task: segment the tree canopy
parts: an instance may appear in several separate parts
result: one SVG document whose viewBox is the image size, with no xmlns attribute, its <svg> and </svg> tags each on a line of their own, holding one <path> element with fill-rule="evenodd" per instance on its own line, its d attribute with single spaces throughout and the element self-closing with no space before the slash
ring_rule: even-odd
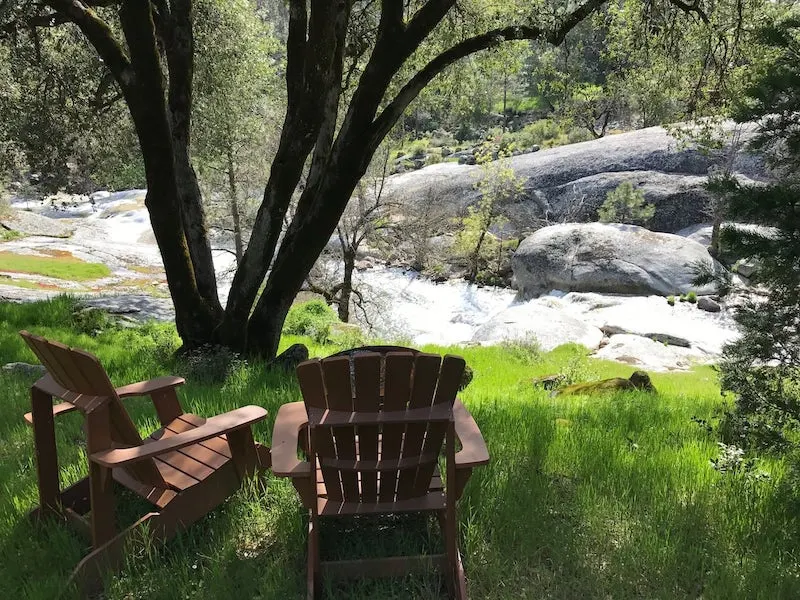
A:
<svg viewBox="0 0 800 600">
<path fill-rule="evenodd" d="M 603 0 L 587 0 L 583 3 L 473 0 L 295 0 L 269 7 L 285 34 L 285 43 L 276 42 L 269 28 L 246 16 L 258 8 L 244 0 L 228 4 L 211 0 L 46 0 L 0 0 L 0 30 L 7 41 L 30 35 L 32 42 L 11 52 L 35 52 L 40 36 L 63 36 L 93 57 L 77 64 L 52 61 L 64 110 L 77 107 L 72 133 L 103 126 L 96 110 L 87 118 L 81 110 L 94 94 L 101 103 L 117 94 L 127 108 L 140 151 L 150 218 L 163 259 L 176 314 L 177 328 L 187 347 L 212 341 L 267 356 L 274 355 L 288 308 L 331 235 L 378 147 L 415 101 L 433 103 L 436 95 L 422 95 L 433 81 L 458 80 L 460 60 L 492 74 L 487 105 L 508 107 L 509 95 L 524 84 L 512 67 L 515 62 L 530 74 L 530 83 L 597 135 L 604 134 L 619 96 L 636 99 L 642 124 L 659 121 L 665 99 L 656 94 L 665 90 L 691 90 L 682 99 L 687 115 L 719 96 L 717 70 L 741 63 L 747 4 L 630 0 L 612 7 Z M 240 243 L 238 267 L 224 308 L 219 300 L 201 184 L 208 171 L 237 173 L 246 164 L 256 174 L 263 168 L 261 202 L 253 213 L 249 241 Z M 682 66 L 680 44 L 687 43 L 692 55 L 706 53 L 699 67 L 691 60 L 669 86 L 650 86 L 669 67 Z M 237 152 L 260 137 L 261 161 Z M 600 35 L 609 49 L 599 54 L 589 40 Z M 283 119 L 273 143 L 267 140 L 271 123 Z M 564 75 L 551 76 L 551 66 L 564 60 Z M 542 48 L 558 47 L 552 60 L 543 57 Z M 283 91 L 275 91 L 275 74 L 282 74 Z M 232 199 L 250 192 L 231 188 Z M 71 80 L 94 83 L 70 88 Z M 569 67 L 575 56 L 583 57 L 574 70 Z M 662 62 L 642 58 L 654 53 Z M 28 88 L 10 93 L 34 94 Z"/>
</svg>

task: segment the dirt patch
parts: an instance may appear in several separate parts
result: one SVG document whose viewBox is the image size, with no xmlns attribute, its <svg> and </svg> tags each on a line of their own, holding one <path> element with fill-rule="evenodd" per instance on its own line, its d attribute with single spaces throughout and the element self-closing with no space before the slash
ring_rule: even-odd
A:
<svg viewBox="0 0 800 600">
<path fill-rule="evenodd" d="M 155 275 L 159 275 L 163 274 L 163 269 L 158 267 L 153 266 L 139 265 L 129 265 L 127 268 L 135 272 L 145 274 Z"/>
<path fill-rule="evenodd" d="M 73 254 L 69 251 L 54 249 L 36 249 L 41 254 L 58 258 L 75 258 Z"/>
</svg>

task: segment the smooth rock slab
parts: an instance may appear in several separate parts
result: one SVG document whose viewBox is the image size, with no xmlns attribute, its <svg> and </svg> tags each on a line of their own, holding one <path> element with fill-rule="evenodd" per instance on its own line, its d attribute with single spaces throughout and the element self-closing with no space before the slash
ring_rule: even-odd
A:
<svg viewBox="0 0 800 600">
<path fill-rule="evenodd" d="M 738 337 L 738 329 L 730 314 L 726 311 L 714 314 L 703 311 L 688 303 L 678 303 L 671 307 L 663 296 L 636 297 L 632 296 L 599 297 L 618 300 L 616 304 L 605 306 L 585 301 L 585 297 L 593 298 L 598 295 L 573 292 L 563 296 L 559 300 L 575 317 L 600 328 L 608 335 L 629 334 L 651 338 L 661 343 L 665 342 L 678 346 L 691 346 L 705 353 L 711 358 L 719 355 L 724 345 Z M 552 300 L 550 295 L 534 301 Z"/>
<path fill-rule="evenodd" d="M 715 293 L 715 285 L 695 286 L 691 283 L 696 276 L 695 265 L 704 264 L 710 269 L 718 270 L 724 268 L 709 255 L 705 247 L 693 241 L 676 235 L 652 232 L 639 226 L 608 223 L 571 223 L 545 227 L 524 239 L 512 258 L 512 265 L 518 289 L 523 297 L 529 298 L 554 289 L 569 291 L 638 295 L 660 294 L 665 295 L 694 290 L 699 294 Z"/>
<path fill-rule="evenodd" d="M 697 348 L 685 348 L 663 344 L 648 338 L 630 334 L 613 335 L 607 344 L 593 355 L 597 358 L 621 362 L 640 368 L 655 371 L 685 370 L 698 363 L 707 362 L 708 354 Z"/>
<path fill-rule="evenodd" d="M 5 229 L 28 235 L 61 238 L 68 238 L 73 234 L 75 227 L 68 223 L 32 212 L 21 210 L 12 210 L 7 216 L 0 218 L 0 226 Z"/>
<path fill-rule="evenodd" d="M 573 342 L 591 349 L 597 348 L 604 335 L 600 329 L 575 318 L 556 308 L 536 303 L 526 303 L 512 306 L 494 316 L 474 333 L 472 341 L 483 342 L 497 342 L 505 340 L 526 340 L 535 339 L 546 352 L 563 344 Z"/>
</svg>

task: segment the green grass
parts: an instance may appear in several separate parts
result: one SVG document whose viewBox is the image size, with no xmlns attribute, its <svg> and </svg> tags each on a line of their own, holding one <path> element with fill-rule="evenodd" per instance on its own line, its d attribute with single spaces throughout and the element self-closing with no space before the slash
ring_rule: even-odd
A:
<svg viewBox="0 0 800 600">
<path fill-rule="evenodd" d="M 463 354 L 476 376 L 462 397 L 482 429 L 492 457 L 491 465 L 476 470 L 459 507 L 461 544 L 472 599 L 572 598 L 800 598 L 800 557 L 797 509 L 782 486 L 784 465 L 776 460 L 758 464 L 770 477 L 765 480 L 717 473 L 708 463 L 718 453 L 714 437 L 691 418 L 711 420 L 722 403 L 713 369 L 703 368 L 687 373 L 651 375 L 659 393 L 555 398 L 530 385 L 531 378 L 563 370 L 570 378 L 630 376 L 629 366 L 585 360 L 582 349 L 567 345 L 542 356 L 511 345 L 502 348 L 426 348 Z M 108 581 L 108 598 L 236 598 L 289 599 L 303 597 L 305 570 L 305 518 L 291 484 L 270 476 L 265 489 L 253 483 L 165 547 L 139 546 L 121 573 Z M 0 407 L 0 590 L 8 598 L 54 598 L 61 592 L 70 571 L 85 551 L 84 544 L 62 524 L 32 525 L 24 516 L 37 501 L 31 432 L 20 418 L 28 408 L 29 378 L 0 375 L 3 397 Z M 0 304 L 0 361 L 35 361 L 16 333 L 21 327 L 97 353 L 116 384 L 121 384 L 180 370 L 169 357 L 179 342 L 172 327 L 154 324 L 131 330 L 108 327 L 94 337 L 81 332 L 98 328 L 73 315 L 73 300 L 61 297 L 48 302 L 20 305 Z M 268 408 L 269 419 L 255 428 L 256 439 L 268 443 L 278 406 L 301 398 L 294 378 L 269 372 L 257 363 L 236 368 L 221 385 L 189 383 L 180 391 L 185 409 L 206 416 L 251 402 Z M 387 532 L 384 522 L 348 522 L 323 528 L 323 545 L 328 556 L 376 555 L 401 551 L 413 553 L 440 543 L 431 522 L 411 518 Z M 439 598 L 440 582 L 434 574 L 384 581 L 328 582 L 327 598 Z M 80 416 L 66 415 L 56 426 L 63 486 L 86 474 Z M 156 418 L 146 399 L 125 401 L 142 433 L 156 428 Z M 129 523 L 144 506 L 129 496 L 120 497 L 121 523 Z M 282 347 L 301 340 L 314 356 L 339 350 L 333 346 L 320 347 L 307 338 L 285 337 Z"/>
<path fill-rule="evenodd" d="M 0 271 L 34 274 L 72 281 L 84 281 L 106 277 L 112 273 L 106 265 L 98 263 L 89 263 L 75 257 L 68 253 L 55 256 L 42 256 L 19 254 L 6 251 L 0 251 Z"/>
<path fill-rule="evenodd" d="M 0 277 L 0 285 L 4 285 L 28 289 L 47 290 L 59 289 L 54 286 L 37 281 L 32 281 L 24 279 L 14 279 L 7 277 Z M 66 289 L 62 290 L 66 292 Z"/>
<path fill-rule="evenodd" d="M 24 234 L 18 231 L 14 230 L 9 230 L 4 228 L 0 228 L 0 242 L 12 241 L 24 237 Z M 0 216 L 4 216 L 1 213 Z"/>
</svg>

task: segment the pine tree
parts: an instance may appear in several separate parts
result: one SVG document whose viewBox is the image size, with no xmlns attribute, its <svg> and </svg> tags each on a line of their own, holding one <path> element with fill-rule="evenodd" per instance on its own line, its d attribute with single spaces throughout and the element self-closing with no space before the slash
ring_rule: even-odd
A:
<svg viewBox="0 0 800 600">
<path fill-rule="evenodd" d="M 766 298 L 750 300 L 738 309 L 735 317 L 742 332 L 741 338 L 725 348 L 721 368 L 722 389 L 734 392 L 736 399 L 721 428 L 729 443 L 752 448 L 768 448 L 794 452 L 800 450 L 800 288 L 800 107 L 800 15 L 794 14 L 767 27 L 762 33 L 764 41 L 774 50 L 774 61 L 769 68 L 755 74 L 736 115 L 739 122 L 758 121 L 759 129 L 753 145 L 766 154 L 777 183 L 766 186 L 745 186 L 730 180 L 729 212 L 736 221 L 759 224 L 770 227 L 757 231 L 723 228 L 722 243 L 738 255 L 754 257 L 760 265 L 756 274 L 757 282 L 766 288 Z"/>
<path fill-rule="evenodd" d="M 615 189 L 608 192 L 606 199 L 603 204 L 598 210 L 598 218 L 601 222 L 608 223 L 614 222 L 618 223 L 635 224 L 644 226 L 655 215 L 655 206 L 645 201 L 644 192 L 626 180 Z"/>
</svg>

